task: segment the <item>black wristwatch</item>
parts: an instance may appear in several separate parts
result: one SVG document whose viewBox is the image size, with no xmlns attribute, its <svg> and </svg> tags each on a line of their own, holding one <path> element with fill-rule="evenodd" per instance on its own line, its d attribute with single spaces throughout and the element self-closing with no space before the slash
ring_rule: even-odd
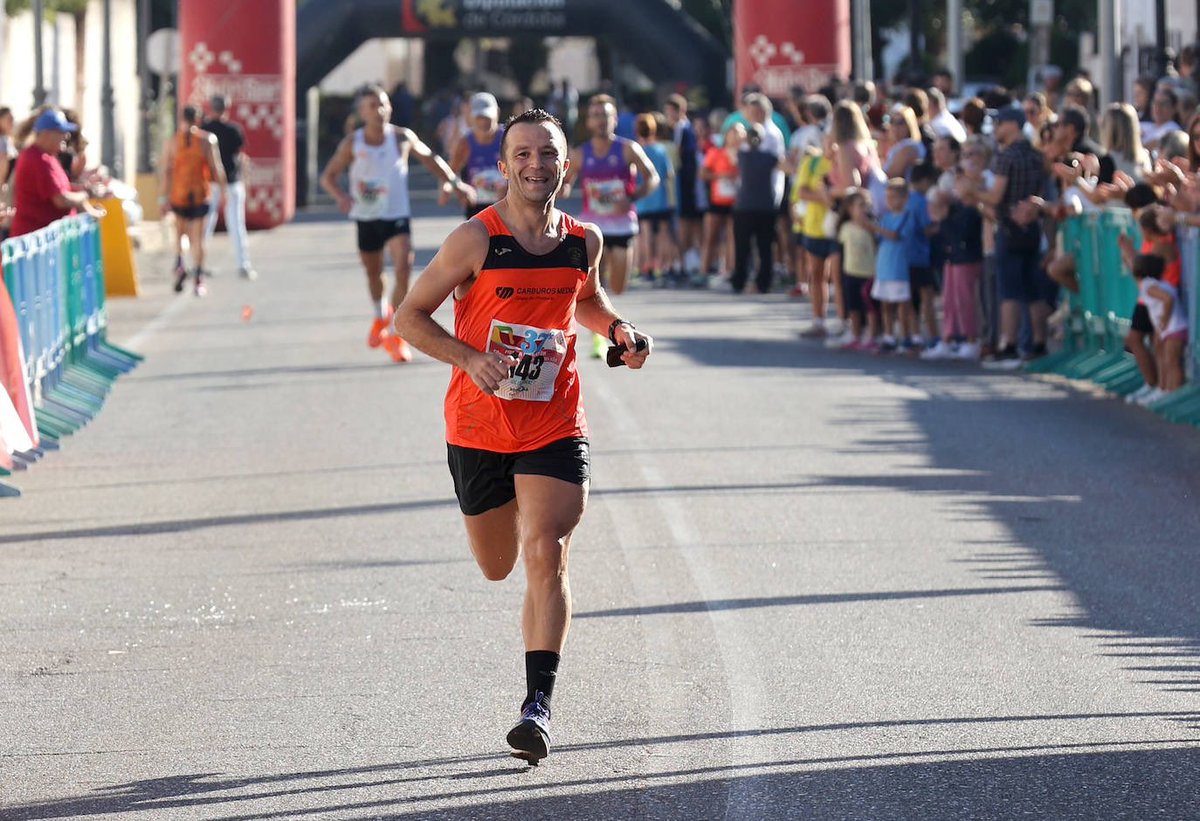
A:
<svg viewBox="0 0 1200 821">
<path fill-rule="evenodd" d="M 615 337 L 615 330 L 620 325 L 628 325 L 632 330 L 636 330 L 636 327 L 632 323 L 622 319 L 615 319 L 610 325 L 608 332 L 608 337 L 611 343 L 615 345 L 617 344 Z"/>
</svg>

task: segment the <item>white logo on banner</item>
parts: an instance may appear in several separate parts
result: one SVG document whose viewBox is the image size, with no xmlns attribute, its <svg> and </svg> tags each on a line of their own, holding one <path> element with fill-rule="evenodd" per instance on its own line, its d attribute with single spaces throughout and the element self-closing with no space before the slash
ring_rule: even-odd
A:
<svg viewBox="0 0 1200 821">
<path fill-rule="evenodd" d="M 215 54 L 205 42 L 198 42 L 188 58 L 196 73 L 189 101 L 201 107 L 217 94 L 228 97 L 233 105 L 230 116 L 248 131 L 267 131 L 275 141 L 281 140 L 285 134 L 282 75 L 242 74 L 244 65 L 230 49 Z M 248 212 L 268 215 L 275 222 L 281 221 L 284 215 L 282 165 L 278 157 L 256 157 L 250 151 L 252 163 L 245 177 Z M 224 74 L 207 74 L 215 62 L 225 69 Z"/>
<path fill-rule="evenodd" d="M 748 53 L 760 68 L 766 66 L 776 56 L 781 55 L 795 65 L 803 64 L 805 57 L 804 52 L 796 47 L 794 43 L 787 41 L 777 46 L 769 40 L 766 35 L 759 35 L 748 48 Z"/>
</svg>

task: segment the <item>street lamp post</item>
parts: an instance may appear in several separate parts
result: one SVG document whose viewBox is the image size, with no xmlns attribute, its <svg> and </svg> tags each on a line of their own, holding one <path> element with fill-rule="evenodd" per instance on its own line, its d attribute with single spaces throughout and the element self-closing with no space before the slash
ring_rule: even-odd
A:
<svg viewBox="0 0 1200 821">
<path fill-rule="evenodd" d="M 140 109 L 140 125 L 138 171 L 143 174 L 152 172 L 151 135 L 152 103 L 150 81 L 150 72 L 148 64 L 146 43 L 149 37 L 150 21 L 150 0 L 138 0 L 138 62 Z"/>
<path fill-rule="evenodd" d="M 120 170 L 116 158 L 115 142 L 114 93 L 112 82 L 112 27 L 111 0 L 104 0 L 103 7 L 102 81 L 101 102 L 102 130 L 102 163 L 109 168 L 114 177 L 120 176 Z"/>
<path fill-rule="evenodd" d="M 43 42 L 42 23 L 44 15 L 43 0 L 33 0 L 32 6 L 34 31 L 35 75 L 35 85 L 33 91 L 35 109 L 45 103 L 47 94 L 44 86 L 43 63 Z"/>
<path fill-rule="evenodd" d="M 1122 98 L 1120 60 L 1120 32 L 1118 22 L 1120 18 L 1120 0 L 1097 0 L 1099 13 L 1100 73 L 1100 95 L 1102 107 Z"/>
</svg>

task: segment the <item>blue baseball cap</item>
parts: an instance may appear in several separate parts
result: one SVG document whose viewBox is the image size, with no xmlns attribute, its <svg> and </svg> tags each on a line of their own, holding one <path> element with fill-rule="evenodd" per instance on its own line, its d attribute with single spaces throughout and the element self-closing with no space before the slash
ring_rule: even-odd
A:
<svg viewBox="0 0 1200 821">
<path fill-rule="evenodd" d="M 74 132 L 78 130 L 79 126 L 68 121 L 65 117 L 62 112 L 56 109 L 48 109 L 38 116 L 34 123 L 33 129 L 36 134 L 47 130 L 56 130 L 66 132 Z"/>
<path fill-rule="evenodd" d="M 997 123 L 1010 122 L 1014 123 L 1022 127 L 1026 124 L 1027 120 L 1022 109 L 1010 106 L 1006 106 L 998 110 L 995 118 Z"/>
</svg>

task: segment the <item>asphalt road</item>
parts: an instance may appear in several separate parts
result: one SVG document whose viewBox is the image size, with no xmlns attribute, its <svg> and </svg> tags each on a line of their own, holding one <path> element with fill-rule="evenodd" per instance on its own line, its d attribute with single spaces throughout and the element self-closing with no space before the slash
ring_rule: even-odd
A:
<svg viewBox="0 0 1200 821">
<path fill-rule="evenodd" d="M 635 289 L 618 305 L 658 342 L 649 367 L 636 373 L 585 360 L 582 369 L 595 458 L 592 499 L 571 555 L 575 619 L 556 690 L 553 756 L 536 769 L 508 757 L 503 741 L 524 691 L 518 616 L 524 579 L 487 583 L 470 560 L 446 467 L 440 407 L 449 369 L 425 357 L 400 367 L 364 345 L 370 313 L 348 223 L 313 217 L 251 239 L 260 281 L 234 278 L 224 238 L 216 244 L 217 276 L 207 299 L 171 295 L 163 258 L 142 257 L 143 298 L 112 304 L 113 338 L 147 354 L 94 423 L 17 481 L 25 496 L 0 503 L 0 819 L 184 819 L 569 818 L 675 819 L 1194 818 L 1200 813 L 1200 433 L 1064 385 L 964 366 L 829 352 L 798 337 L 806 307 L 779 297 Z M 426 261 L 456 220 L 444 213 L 416 220 L 420 259 Z"/>
</svg>

